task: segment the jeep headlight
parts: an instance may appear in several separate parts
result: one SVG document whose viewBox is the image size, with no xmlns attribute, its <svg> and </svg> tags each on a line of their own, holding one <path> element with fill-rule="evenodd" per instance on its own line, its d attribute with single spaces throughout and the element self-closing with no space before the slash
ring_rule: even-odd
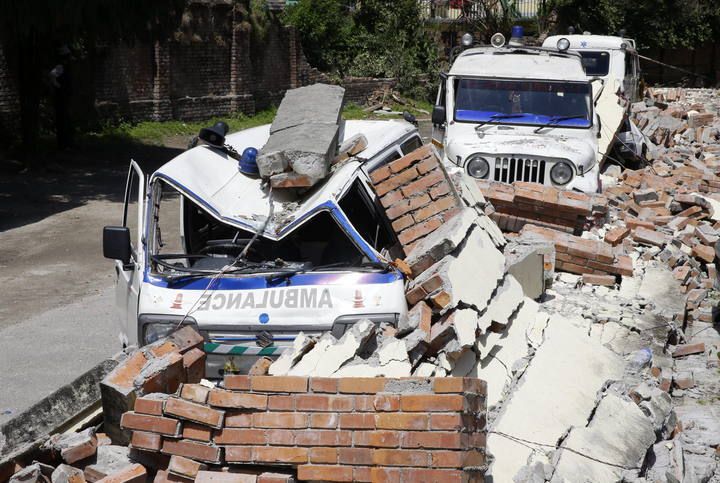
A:
<svg viewBox="0 0 720 483">
<path fill-rule="evenodd" d="M 560 185 L 565 185 L 571 181 L 573 177 L 574 171 L 572 166 L 567 162 L 563 161 L 559 161 L 554 164 L 550 171 L 550 177 L 553 183 Z"/>
<path fill-rule="evenodd" d="M 140 342 L 143 346 L 149 344 L 166 337 L 183 326 L 192 325 L 197 329 L 197 323 L 193 317 L 185 317 L 183 321 L 183 316 L 161 315 L 139 315 Z"/>
<path fill-rule="evenodd" d="M 475 178 L 482 179 L 486 178 L 489 172 L 489 165 L 486 159 L 481 156 L 477 154 L 473 154 L 467 158 L 465 167 L 468 174 Z"/>
</svg>

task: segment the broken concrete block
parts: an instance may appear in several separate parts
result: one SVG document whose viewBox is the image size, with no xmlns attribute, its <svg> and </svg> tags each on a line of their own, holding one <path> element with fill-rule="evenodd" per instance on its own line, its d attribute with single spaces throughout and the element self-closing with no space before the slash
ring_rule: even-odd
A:
<svg viewBox="0 0 720 483">
<path fill-rule="evenodd" d="M 26 467 L 12 475 L 12 476 L 8 481 L 8 483 L 46 483 L 50 480 L 43 474 L 40 464 L 36 463 Z"/>
<path fill-rule="evenodd" d="M 313 123 L 340 124 L 344 101 L 345 89 L 339 86 L 317 83 L 312 85 L 289 90 L 285 94 L 278 109 L 270 129 L 271 134 L 299 125 Z"/>
<path fill-rule="evenodd" d="M 545 340 L 539 347 L 516 387 L 490 429 L 487 446 L 495 458 L 490 468 L 494 481 L 510 481 L 527 462 L 534 449 L 497 433 L 553 446 L 572 426 L 583 427 L 596 404 L 596 394 L 608 380 L 623 377 L 624 360 L 608 349 L 592 341 L 587 335 L 587 328 L 578 326 L 560 317 L 560 323 L 549 323 L 544 333 Z"/>
<path fill-rule="evenodd" d="M 83 471 L 70 465 L 60 464 L 53 472 L 51 478 L 52 483 L 85 483 L 85 479 Z"/>
<path fill-rule="evenodd" d="M 95 454 L 97 449 L 97 440 L 95 436 L 94 428 L 89 428 L 77 433 L 68 433 L 56 434 L 50 437 L 44 446 L 59 452 L 63 460 L 66 464 L 71 464 L 89 457 Z"/>
<path fill-rule="evenodd" d="M 552 481 L 621 481 L 624 468 L 640 468 L 648 448 L 655 442 L 655 434 L 650 421 L 635 404 L 613 393 L 606 393 L 598 405 L 587 425 L 573 428 L 555 455 L 555 472 Z M 588 458 L 563 448 L 570 448 L 588 455 Z"/>
<path fill-rule="evenodd" d="M 407 317 L 400 319 L 398 326 L 398 336 L 402 336 L 411 332 L 419 328 L 429 334 L 430 330 L 432 311 L 428 305 L 425 302 L 421 301 L 410 309 L 407 314 Z"/>
<path fill-rule="evenodd" d="M 93 483 L 102 479 L 107 476 L 118 472 L 133 465 L 134 462 L 130 460 L 129 453 L 129 448 L 125 446 L 108 445 L 98 447 L 97 450 L 96 462 L 85 467 L 84 471 L 85 479 L 89 482 Z"/>
<path fill-rule="evenodd" d="M 309 337 L 302 332 L 300 332 L 294 340 L 292 345 L 289 349 L 284 351 L 276 361 L 272 364 L 268 370 L 269 375 L 285 375 L 300 359 L 315 346 L 316 339 Z"/>
<path fill-rule="evenodd" d="M 366 318 L 352 325 L 338 341 L 330 334 L 325 334 L 311 350 L 293 367 L 289 370 L 288 375 L 303 376 L 329 377 L 345 363 L 354 357 L 364 346 L 375 332 L 376 326 Z"/>
<path fill-rule="evenodd" d="M 409 361 L 407 353 L 403 341 L 390 337 L 384 340 L 376 351 L 368 358 L 355 357 L 353 360 L 344 365 L 331 376 L 337 378 L 348 377 L 388 377 L 397 378 L 410 376 L 412 367 Z"/>
<path fill-rule="evenodd" d="M 343 142 L 339 149 L 339 154 L 332 162 L 332 164 L 336 164 L 359 154 L 366 149 L 368 145 L 368 141 L 364 134 L 359 133 L 343 141 Z"/>
<path fill-rule="evenodd" d="M 419 286 L 432 296 L 444 293 L 448 295 L 434 301 L 436 305 L 442 304 L 444 309 L 455 307 L 462 303 L 472 307 L 478 312 L 484 310 L 504 273 L 504 257 L 484 230 L 475 227 L 471 232 L 457 257 L 450 254 L 424 272 L 411 283 L 410 290 Z M 476 275 L 483 274 L 482 278 Z"/>
<path fill-rule="evenodd" d="M 469 208 L 463 210 L 459 215 L 454 217 L 448 222 L 430 234 L 415 245 L 405 261 L 410 267 L 414 276 L 416 277 L 446 256 L 456 250 L 461 243 L 465 240 L 471 227 L 478 218 L 478 214 Z"/>
<path fill-rule="evenodd" d="M 492 326 L 504 327 L 508 324 L 512 315 L 520 306 L 523 302 L 524 298 L 524 293 L 520 284 L 513 275 L 507 274 L 504 279 L 502 284 L 498 287 L 494 296 L 490 301 L 485 312 L 477 321 L 477 328 L 483 332 Z"/>
</svg>

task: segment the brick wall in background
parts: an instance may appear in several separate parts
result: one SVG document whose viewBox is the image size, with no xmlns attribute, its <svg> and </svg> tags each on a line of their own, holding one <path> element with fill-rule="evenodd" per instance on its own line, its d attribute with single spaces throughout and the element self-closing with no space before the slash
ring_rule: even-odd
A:
<svg viewBox="0 0 720 483">
<path fill-rule="evenodd" d="M 434 153 L 431 145 L 426 145 L 405 156 L 386 165 L 370 173 L 371 180 L 395 232 L 407 255 L 415 244 L 434 231 L 460 211 L 464 204 L 452 189 L 453 185 Z"/>
<path fill-rule="evenodd" d="M 482 481 L 485 465 L 486 384 L 479 379 L 463 378 L 318 378 L 267 376 L 225 376 L 224 387 L 211 389 L 198 384 L 185 384 L 176 395 L 163 400 L 138 397 L 134 411 L 123 414 L 123 427 L 133 431 L 132 442 L 134 450 L 186 458 L 209 465 L 259 465 L 295 470 L 299 481 L 393 481 L 402 482 L 429 481 Z M 232 472 L 243 472 L 241 468 L 233 466 Z"/>
</svg>

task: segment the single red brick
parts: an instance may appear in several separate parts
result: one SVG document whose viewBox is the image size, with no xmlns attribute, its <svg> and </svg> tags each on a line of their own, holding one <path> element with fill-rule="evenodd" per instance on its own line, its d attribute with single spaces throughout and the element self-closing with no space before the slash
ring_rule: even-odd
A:
<svg viewBox="0 0 720 483">
<path fill-rule="evenodd" d="M 299 413 L 287 413 L 279 412 L 277 413 L 259 413 L 253 414 L 253 426 L 260 428 L 284 428 L 291 429 L 308 428 L 308 415 Z"/>
<path fill-rule="evenodd" d="M 353 444 L 356 446 L 365 446 L 383 448 L 397 448 L 400 444 L 400 433 L 393 431 L 353 431 Z"/>
<path fill-rule="evenodd" d="M 387 179 L 391 175 L 391 171 L 389 166 L 384 166 L 375 170 L 370 173 L 370 177 L 373 184 L 377 184 Z"/>
<path fill-rule="evenodd" d="M 432 156 L 426 159 L 425 159 L 418 164 L 417 168 L 420 173 L 424 174 L 431 171 L 439 166 L 438 159 Z"/>
<path fill-rule="evenodd" d="M 436 468 L 462 468 L 468 466 L 481 466 L 485 464 L 485 457 L 483 453 L 475 450 L 467 451 L 441 451 L 435 450 L 430 453 L 432 460 L 432 466 Z"/>
<path fill-rule="evenodd" d="M 243 409 L 259 409 L 263 410 L 267 408 L 267 404 L 268 396 L 263 394 L 250 394 L 230 391 L 226 391 L 219 389 L 212 389 L 208 397 L 208 404 L 219 407 Z"/>
<path fill-rule="evenodd" d="M 401 187 L 410 183 L 419 176 L 418 170 L 413 167 L 395 175 L 380 183 L 374 186 L 378 196 L 382 196 L 391 191 Z M 405 197 L 409 196 L 403 187 L 402 193 Z M 413 195 L 413 192 L 409 193 Z"/>
<path fill-rule="evenodd" d="M 433 155 L 429 145 L 426 145 L 414 151 L 399 159 L 393 161 L 388 164 L 388 166 L 393 174 L 404 170 L 416 163 Z"/>
<path fill-rule="evenodd" d="M 184 399 L 198 403 L 203 404 L 207 402 L 208 395 L 210 391 L 210 388 L 199 384 L 183 384 L 180 390 L 180 396 Z"/>
<path fill-rule="evenodd" d="M 267 442 L 265 430 L 259 429 L 231 428 L 222 428 L 214 438 L 214 444 L 225 445 L 263 445 Z"/>
<path fill-rule="evenodd" d="M 339 448 L 338 453 L 338 459 L 340 464 L 359 465 L 373 465 L 373 456 L 372 456 L 374 449 L 368 448 Z"/>
<path fill-rule="evenodd" d="M 438 218 L 431 218 L 431 219 L 407 229 L 398 235 L 398 239 L 404 246 L 415 240 L 429 234 L 441 226 L 443 222 Z"/>
<path fill-rule="evenodd" d="M 164 402 L 164 399 L 159 399 L 143 397 L 140 397 L 135 400 L 134 411 L 136 413 L 152 415 L 162 416 L 162 410 Z"/>
<path fill-rule="evenodd" d="M 604 240 L 612 246 L 616 246 L 622 242 L 630 233 L 630 229 L 626 227 L 618 227 L 611 228 L 605 235 Z"/>
<path fill-rule="evenodd" d="M 354 407 L 356 412 L 371 412 L 375 410 L 374 405 L 375 396 L 371 395 L 360 395 L 355 397 Z"/>
<path fill-rule="evenodd" d="M 166 454 L 183 456 L 191 459 L 214 464 L 220 463 L 221 459 L 221 449 L 214 445 L 188 440 L 177 440 L 165 439 L 163 443 L 162 453 Z"/>
<path fill-rule="evenodd" d="M 430 196 L 434 201 L 446 195 L 451 192 L 449 183 L 441 183 L 431 188 L 430 192 Z"/>
<path fill-rule="evenodd" d="M 216 410 L 208 407 L 204 405 L 195 403 L 181 399 L 171 397 L 166 402 L 164 408 L 164 414 L 169 415 L 218 428 L 222 427 L 224 416 L 224 411 Z"/>
<path fill-rule="evenodd" d="M 253 447 L 253 460 L 257 463 L 279 463 L 296 464 L 307 463 L 308 459 L 308 448 L 280 447 L 257 447 Z"/>
<path fill-rule="evenodd" d="M 310 480 L 311 481 L 316 481 L 350 482 L 353 481 L 353 471 L 352 467 L 344 466 L 338 466 L 332 465 L 328 466 L 324 465 L 302 465 L 298 467 L 298 479 L 302 481 Z"/>
<path fill-rule="evenodd" d="M 310 391 L 317 393 L 337 393 L 338 387 L 338 380 L 339 379 L 335 378 L 314 377 L 310 379 Z"/>
<path fill-rule="evenodd" d="M 353 410 L 353 396 L 335 396 L 325 395 L 305 394 L 296 396 L 296 410 L 301 411 L 319 412 L 323 411 L 348 412 Z"/>
<path fill-rule="evenodd" d="M 451 196 L 449 196 L 436 201 L 412 213 L 413 217 L 416 222 L 420 222 L 430 217 L 453 207 L 456 205 L 456 200 Z"/>
<path fill-rule="evenodd" d="M 229 463 L 238 463 L 249 464 L 253 462 L 253 447 L 249 446 L 225 446 L 225 460 Z"/>
<path fill-rule="evenodd" d="M 199 471 L 197 476 L 194 481 L 197 483 L 255 483 L 259 481 L 257 473 L 250 470 L 248 471 L 241 471 L 234 469 L 236 470 L 231 471 L 203 470 Z"/>
<path fill-rule="evenodd" d="M 386 214 L 392 221 L 407 213 L 422 207 L 431 202 L 430 197 L 425 193 L 401 201 L 386 209 Z"/>
<path fill-rule="evenodd" d="M 404 199 L 403 193 L 399 190 L 389 192 L 389 193 L 379 199 L 381 203 L 384 208 L 387 208 Z"/>
<path fill-rule="evenodd" d="M 184 477 L 194 479 L 197 475 L 199 471 L 208 468 L 205 464 L 177 455 L 173 455 L 170 459 L 168 470 L 170 473 Z"/>
<path fill-rule="evenodd" d="M 185 378 L 188 383 L 199 383 L 205 376 L 206 355 L 204 351 L 198 348 L 194 348 L 183 354 L 183 365 L 186 376 Z"/>
<path fill-rule="evenodd" d="M 412 226 L 415 222 L 412 215 L 408 214 L 397 219 L 392 222 L 392 227 L 395 232 L 398 233 L 407 228 Z"/>
<path fill-rule="evenodd" d="M 705 353 L 705 345 L 703 341 L 699 343 L 679 345 L 672 353 L 672 357 L 676 358 L 694 354 Z"/>
<path fill-rule="evenodd" d="M 179 436 L 181 431 L 181 423 L 177 420 L 163 417 L 137 414 L 131 412 L 127 412 L 122 415 L 120 424 L 123 429 L 128 429 L 153 432 L 169 436 Z"/>
<path fill-rule="evenodd" d="M 583 274 L 583 283 L 593 285 L 610 286 L 614 286 L 616 282 L 616 277 L 613 275 L 589 274 Z"/>
<path fill-rule="evenodd" d="M 206 426 L 190 422 L 183 423 L 183 428 L 182 437 L 185 439 L 189 439 L 207 442 L 211 441 L 213 433 L 212 429 Z"/>
<path fill-rule="evenodd" d="M 258 475 L 256 483 L 294 483 L 297 481 L 293 473 L 264 472 Z"/>
<path fill-rule="evenodd" d="M 372 394 L 384 391 L 386 379 L 381 377 L 371 377 L 367 378 L 361 377 L 355 378 L 343 378 L 339 379 L 339 393 L 364 394 Z"/>
<path fill-rule="evenodd" d="M 338 413 L 327 413 L 321 414 L 310 414 L 310 427 L 313 428 L 332 429 L 337 428 L 339 417 Z"/>
<path fill-rule="evenodd" d="M 442 171 L 438 168 L 427 173 L 415 181 L 405 185 L 401 189 L 402 193 L 407 197 L 411 196 L 418 193 L 426 191 L 431 187 L 443 181 L 447 182 L 444 177 Z"/>
<path fill-rule="evenodd" d="M 252 413 L 246 412 L 227 412 L 225 419 L 225 427 L 252 427 Z"/>
<path fill-rule="evenodd" d="M 429 418 L 427 414 L 421 414 L 383 413 L 375 414 L 375 422 L 378 429 L 416 430 L 426 430 L 428 427 Z"/>
<path fill-rule="evenodd" d="M 132 448 L 144 449 L 152 451 L 160 451 L 162 444 L 162 436 L 159 434 L 140 431 L 132 431 L 131 444 Z"/>
<path fill-rule="evenodd" d="M 132 464 L 132 465 L 124 467 L 120 470 L 105 477 L 100 480 L 103 483 L 145 483 L 147 476 L 147 471 L 141 464 Z"/>
<path fill-rule="evenodd" d="M 424 448 L 459 449 L 462 447 L 461 434 L 456 432 L 405 432 L 402 436 L 402 441 L 401 446 L 404 448 Z"/>
<path fill-rule="evenodd" d="M 224 375 L 224 388 L 231 390 L 236 390 L 245 391 L 250 390 L 250 377 L 246 375 Z"/>
<path fill-rule="evenodd" d="M 291 411 L 295 410 L 295 397 L 292 395 L 288 395 L 270 394 L 267 400 L 268 410 L 275 411 L 279 410 L 282 411 Z"/>
<path fill-rule="evenodd" d="M 348 431 L 316 430 L 310 430 L 306 431 L 299 431 L 295 432 L 295 445 L 300 446 L 350 446 L 352 443 L 352 433 Z"/>
<path fill-rule="evenodd" d="M 345 429 L 375 429 L 375 414 L 361 414 L 339 414 L 339 427 Z"/>
<path fill-rule="evenodd" d="M 431 394 L 427 395 L 421 394 L 415 395 L 402 395 L 400 404 L 403 411 L 416 412 L 441 412 L 462 411 L 465 404 L 464 396 L 451 394 Z"/>
<path fill-rule="evenodd" d="M 402 466 L 425 467 L 430 465 L 431 461 L 431 456 L 429 452 L 418 450 L 379 449 L 376 449 L 373 453 L 373 464 L 377 466 Z"/>
<path fill-rule="evenodd" d="M 303 393 L 308 391 L 308 377 L 284 376 L 253 376 L 251 379 L 251 388 L 253 391 L 266 392 L 273 392 L 294 393 L 299 392 Z"/>
<path fill-rule="evenodd" d="M 371 470 L 371 482 L 396 483 L 416 481 L 440 482 L 441 481 L 463 481 L 459 479 L 457 480 L 402 480 L 402 468 L 372 467 Z"/>
<path fill-rule="evenodd" d="M 268 444 L 278 446 L 290 446 L 294 445 L 295 435 L 295 431 L 291 430 L 277 429 L 267 429 L 266 434 Z"/>
<path fill-rule="evenodd" d="M 337 448 L 331 447 L 317 447 L 309 449 L 309 463 L 333 464 L 337 463 Z"/>
<path fill-rule="evenodd" d="M 376 394 L 373 400 L 373 406 L 376 411 L 381 411 L 394 412 L 399 411 L 400 405 L 400 398 L 398 395 Z"/>
<path fill-rule="evenodd" d="M 153 483 L 192 483 L 193 479 L 184 478 L 176 475 L 172 475 L 166 470 L 158 470 L 155 477 L 153 480 Z"/>
<path fill-rule="evenodd" d="M 366 466 L 353 466 L 353 481 L 358 482 L 373 482 L 371 473 L 372 467 Z"/>
</svg>

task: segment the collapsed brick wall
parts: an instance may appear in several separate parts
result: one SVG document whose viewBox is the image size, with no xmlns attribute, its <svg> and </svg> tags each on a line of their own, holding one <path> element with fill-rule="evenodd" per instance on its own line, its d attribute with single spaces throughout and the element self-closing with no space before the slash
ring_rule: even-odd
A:
<svg viewBox="0 0 720 483">
<path fill-rule="evenodd" d="M 460 211 L 463 205 L 438 157 L 434 154 L 432 146 L 427 145 L 370 173 L 373 186 L 406 254 L 421 240 L 441 226 Z"/>
<path fill-rule="evenodd" d="M 531 224 L 554 229 L 577 235 L 581 233 L 590 218 L 603 216 L 606 212 L 607 200 L 601 195 L 591 195 L 528 182 L 516 182 L 509 184 L 493 181 L 478 180 L 477 183 L 486 199 L 491 202 L 495 210 L 490 216 L 504 232 L 518 232 L 527 224 Z"/>
<path fill-rule="evenodd" d="M 315 378 L 284 376 L 247 376 L 231 375 L 224 378 L 224 388 L 210 388 L 197 384 L 182 385 L 177 396 L 161 397 L 154 395 L 138 398 L 133 411 L 122 416 L 122 427 L 132 431 L 132 446 L 135 450 L 178 456 L 211 465 L 258 465 L 296 468 L 298 481 L 473 481 L 482 479 L 485 466 L 486 385 L 482 380 L 469 378 Z"/>
</svg>

